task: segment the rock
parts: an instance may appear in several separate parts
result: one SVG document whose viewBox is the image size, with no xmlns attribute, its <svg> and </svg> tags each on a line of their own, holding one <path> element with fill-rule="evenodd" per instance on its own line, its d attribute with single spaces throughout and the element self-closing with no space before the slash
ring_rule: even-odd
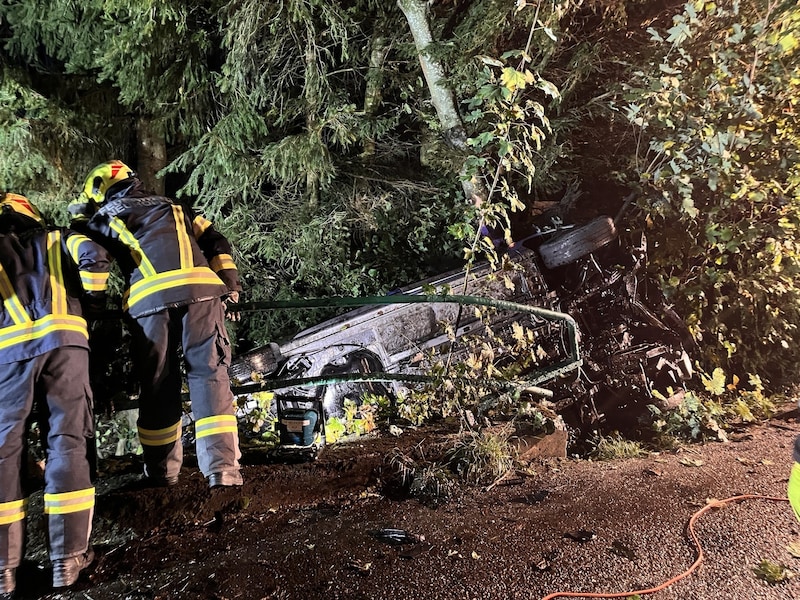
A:
<svg viewBox="0 0 800 600">
<path fill-rule="evenodd" d="M 527 461 L 542 458 L 566 458 L 567 454 L 568 433 L 562 419 L 558 417 L 553 422 L 555 429 L 550 432 L 544 432 L 527 423 L 519 423 L 515 433 L 509 441 L 517 446 L 520 460 Z"/>
</svg>

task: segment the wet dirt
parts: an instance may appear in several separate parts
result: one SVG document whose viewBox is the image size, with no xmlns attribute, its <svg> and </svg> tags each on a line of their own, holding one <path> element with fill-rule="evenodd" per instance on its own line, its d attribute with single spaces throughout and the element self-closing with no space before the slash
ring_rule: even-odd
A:
<svg viewBox="0 0 800 600">
<path fill-rule="evenodd" d="M 762 560 L 800 572 L 800 559 L 793 558 L 787 546 L 800 540 L 800 528 L 784 498 L 794 436 L 800 431 L 799 414 L 792 403 L 767 423 L 736 429 L 727 443 L 706 443 L 640 458 L 597 462 L 575 458 L 534 460 L 493 485 L 459 487 L 448 501 L 433 505 L 404 494 L 389 457 L 396 448 L 404 452 L 445 446 L 453 432 L 442 426 L 407 431 L 400 436 L 377 435 L 351 443 L 329 446 L 314 463 L 287 464 L 271 462 L 253 452 L 244 453 L 244 488 L 209 491 L 198 469 L 187 461 L 176 487 L 147 489 L 136 486 L 140 466 L 136 458 L 101 461 L 93 537 L 97 559 L 72 590 L 56 593 L 49 588 L 50 572 L 43 543 L 40 492 L 30 500 L 28 557 L 18 573 L 19 598 L 28 599 L 328 599 L 538 599 L 559 591 L 620 593 L 657 586 L 690 568 L 699 555 L 687 528 L 690 517 L 710 500 L 742 495 L 762 495 L 779 499 L 744 499 L 706 512 L 694 525 L 705 557 L 697 572 L 648 597 L 659 599 L 779 599 L 800 597 L 800 577 L 772 585 L 757 577 L 754 570 Z"/>
</svg>

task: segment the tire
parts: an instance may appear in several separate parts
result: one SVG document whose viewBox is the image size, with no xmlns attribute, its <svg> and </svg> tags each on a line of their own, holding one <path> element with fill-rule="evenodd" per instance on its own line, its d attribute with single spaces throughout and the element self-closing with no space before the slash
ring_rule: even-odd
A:
<svg viewBox="0 0 800 600">
<path fill-rule="evenodd" d="M 581 227 L 571 230 L 539 246 L 539 253 L 546 268 L 552 269 L 570 264 L 576 260 L 592 253 L 609 243 L 617 237 L 617 231 L 613 219 L 607 216 L 602 216 L 594 219 Z"/>
<path fill-rule="evenodd" d="M 345 416 L 344 401 L 347 397 L 360 406 L 364 394 L 389 395 L 389 389 L 384 382 L 342 382 L 328 384 L 321 388 L 320 396 L 322 400 L 326 419 L 332 417 L 342 418 Z M 383 366 L 379 358 L 369 351 L 363 350 L 358 350 L 347 356 L 342 365 L 328 365 L 321 370 L 321 375 L 354 374 L 362 374 L 380 372 L 384 370 Z"/>
</svg>

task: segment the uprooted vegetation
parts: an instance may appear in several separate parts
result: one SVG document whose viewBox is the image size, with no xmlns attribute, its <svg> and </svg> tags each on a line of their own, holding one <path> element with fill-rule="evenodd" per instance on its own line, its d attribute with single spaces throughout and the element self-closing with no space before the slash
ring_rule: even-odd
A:
<svg viewBox="0 0 800 600">
<path fill-rule="evenodd" d="M 522 375 L 534 364 L 538 349 L 524 346 L 531 338 L 522 326 L 510 337 L 495 334 L 490 325 L 478 336 L 458 338 L 460 361 L 453 361 L 451 353 L 430 351 L 423 356 L 428 371 L 436 376 L 427 383 L 418 385 L 407 397 L 393 398 L 371 394 L 345 400 L 343 415 L 329 419 L 325 430 L 328 443 L 349 442 L 367 435 L 402 435 L 406 430 L 432 423 L 448 422 L 453 432 L 446 442 L 422 446 L 409 453 L 392 453 L 386 457 L 396 488 L 433 505 L 448 499 L 456 485 L 489 485 L 525 465 L 517 460 L 523 437 L 542 436 L 566 430 L 565 449 L 567 453 L 601 460 L 645 456 L 648 452 L 672 449 L 694 441 L 725 440 L 728 428 L 770 417 L 775 407 L 755 376 L 744 387 L 737 377 L 726 378 L 721 369 L 701 378 L 705 391 L 682 390 L 679 403 L 666 407 L 660 402 L 665 397 L 656 390 L 649 403 L 645 398 L 622 422 L 602 421 L 581 429 L 565 422 L 551 401 L 527 390 Z M 246 453 L 264 453 L 278 445 L 271 392 L 258 392 L 236 400 L 242 407 L 247 399 L 251 408 L 239 417 L 241 444 Z M 138 453 L 135 424 L 129 413 L 118 413 L 108 419 L 99 416 L 97 439 L 100 457 Z M 190 421 L 185 442 L 192 442 Z"/>
</svg>

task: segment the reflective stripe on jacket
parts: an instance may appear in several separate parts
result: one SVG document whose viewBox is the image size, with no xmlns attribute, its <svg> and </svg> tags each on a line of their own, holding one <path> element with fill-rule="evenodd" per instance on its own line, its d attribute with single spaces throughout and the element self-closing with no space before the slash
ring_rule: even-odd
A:
<svg viewBox="0 0 800 600">
<path fill-rule="evenodd" d="M 206 219 L 193 213 L 192 209 L 166 197 L 149 195 L 137 184 L 110 195 L 99 208 L 88 204 L 83 207 L 71 207 L 75 223 L 82 223 L 85 232 L 102 245 L 106 246 L 119 263 L 126 281 L 126 291 L 123 298 L 123 308 L 134 317 L 144 316 L 168 308 L 224 295 L 230 290 L 240 290 L 238 272 L 231 258 L 230 244 Z M 77 208 L 85 209 L 79 214 Z"/>
<path fill-rule="evenodd" d="M 0 296 L 2 303 L 0 310 L 0 363 L 10 363 L 40 355 L 57 347 L 70 345 L 88 347 L 87 325 L 82 315 L 80 296 L 85 293 L 102 297 L 105 291 L 110 267 L 107 251 L 86 237 L 66 228 L 47 232 L 39 227 L 17 233 L 0 234 Z"/>
</svg>

